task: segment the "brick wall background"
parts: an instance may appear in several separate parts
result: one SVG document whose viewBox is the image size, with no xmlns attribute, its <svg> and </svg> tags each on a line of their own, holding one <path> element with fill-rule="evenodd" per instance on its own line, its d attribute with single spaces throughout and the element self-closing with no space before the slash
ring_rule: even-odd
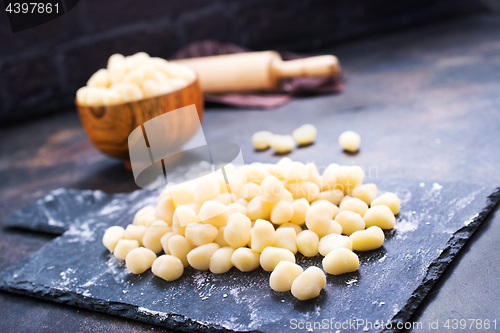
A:
<svg viewBox="0 0 500 333">
<path fill-rule="evenodd" d="M 5 12 L 0 13 L 0 126 L 73 108 L 73 101 L 75 93 L 97 69 L 105 67 L 108 56 L 118 52 L 126 56 L 142 50 L 152 55 L 167 58 L 175 51 L 189 42 L 202 39 L 213 39 L 232 42 L 257 50 L 271 49 L 295 51 L 312 52 L 328 45 L 357 37 L 486 10 L 484 0 L 288 0 L 81 0 L 76 7 L 61 17 L 40 26 L 14 34 L 11 31 Z"/>
</svg>

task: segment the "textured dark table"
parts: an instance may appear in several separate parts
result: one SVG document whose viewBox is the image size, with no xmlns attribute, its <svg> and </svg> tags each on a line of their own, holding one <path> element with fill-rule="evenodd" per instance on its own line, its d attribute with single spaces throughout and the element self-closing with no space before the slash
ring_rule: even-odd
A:
<svg viewBox="0 0 500 333">
<path fill-rule="evenodd" d="M 257 153 L 250 148 L 250 135 L 257 130 L 270 129 L 283 135 L 306 122 L 315 124 L 320 131 L 316 144 L 293 152 L 289 157 L 302 161 L 313 160 L 318 163 L 357 164 L 372 168 L 380 178 L 415 178 L 500 185 L 500 17 L 484 16 L 458 20 L 340 46 L 330 50 L 341 58 L 347 77 L 346 91 L 340 95 L 298 99 L 274 111 L 247 111 L 224 108 L 207 111 L 204 125 L 205 133 L 210 141 L 230 141 L 241 145 L 245 161 L 276 161 L 280 158 L 269 151 Z M 99 189 L 110 192 L 125 192 L 137 189 L 130 176 L 117 161 L 102 156 L 88 142 L 75 114 L 69 113 L 38 122 L 0 130 L 0 222 L 13 210 L 30 203 L 50 190 L 60 187 Z M 441 326 L 446 319 L 500 319 L 498 308 L 500 304 L 500 241 L 500 214 L 497 209 L 475 234 L 423 303 L 412 320 L 426 322 L 439 320 Z M 86 331 L 157 331 L 161 328 L 76 308 L 0 292 L 0 331 L 59 331 L 63 332 Z M 3 228 L 0 232 L 0 270 L 37 250 L 53 236 Z M 337 136 L 346 129 L 358 131 L 363 137 L 362 150 L 356 155 L 344 155 L 336 144 Z"/>
</svg>

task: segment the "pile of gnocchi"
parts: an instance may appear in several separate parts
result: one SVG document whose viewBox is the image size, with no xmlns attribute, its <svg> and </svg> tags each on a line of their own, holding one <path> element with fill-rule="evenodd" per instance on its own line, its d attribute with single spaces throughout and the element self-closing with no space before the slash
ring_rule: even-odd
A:
<svg viewBox="0 0 500 333">
<path fill-rule="evenodd" d="M 383 229 L 393 229 L 401 202 L 395 193 L 387 193 L 377 196 L 377 186 L 373 184 L 363 184 L 364 172 L 360 166 L 341 166 L 332 163 L 321 174 L 314 163 L 301 163 L 285 157 L 276 164 L 254 163 L 237 168 L 229 164 L 215 172 L 201 176 L 196 180 L 176 185 L 169 184 L 158 197 L 156 206 L 146 206 L 136 213 L 132 223 L 125 228 L 115 226 L 108 228 L 103 237 L 103 244 L 117 258 L 125 261 L 127 269 L 134 274 L 140 274 L 151 268 L 152 273 L 169 282 L 181 277 L 186 267 L 190 266 L 198 270 L 209 270 L 215 274 L 224 274 L 233 267 L 245 273 L 261 267 L 270 273 L 269 287 L 278 292 L 290 292 L 300 300 L 307 300 L 318 296 L 326 284 L 326 274 L 338 275 L 359 270 L 359 259 L 355 251 L 372 251 L 382 246 L 385 239 Z M 304 269 L 295 262 L 298 253 L 306 257 L 323 256 L 322 269 L 314 266 Z"/>
<path fill-rule="evenodd" d="M 124 56 L 120 54 L 114 54 L 108 59 L 107 68 L 99 70 L 91 76 L 86 85 L 78 90 L 76 96 L 77 102 L 81 105 L 97 106 L 98 105 L 111 105 L 134 101 L 146 98 L 157 96 L 168 93 L 186 86 L 195 80 L 196 76 L 195 72 L 187 66 L 171 62 L 161 58 L 155 57 L 150 57 L 146 52 L 140 52 L 130 56 Z"/>
</svg>

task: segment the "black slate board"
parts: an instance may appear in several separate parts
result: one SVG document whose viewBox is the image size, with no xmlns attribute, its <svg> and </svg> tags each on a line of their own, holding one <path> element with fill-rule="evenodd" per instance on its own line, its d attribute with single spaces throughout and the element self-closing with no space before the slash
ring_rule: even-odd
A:
<svg viewBox="0 0 500 333">
<path fill-rule="evenodd" d="M 119 197 L 120 194 L 111 195 L 101 191 L 70 189 L 60 188 L 52 191 L 32 204 L 16 211 L 6 218 L 3 224 L 4 228 L 19 228 L 36 231 L 40 231 L 53 234 L 60 235 L 69 229 L 70 226 L 86 218 L 87 214 L 91 214 L 107 205 L 114 198 Z"/>
<path fill-rule="evenodd" d="M 122 262 L 110 255 L 101 244 L 101 237 L 108 226 L 117 224 L 125 226 L 130 222 L 135 211 L 146 204 L 155 203 L 155 192 L 144 190 L 128 194 L 109 195 L 109 200 L 105 205 L 102 192 L 96 192 L 95 205 L 85 205 L 85 199 L 67 200 L 71 196 L 76 198 L 80 196 L 76 190 L 60 190 L 24 209 L 23 214 L 14 214 L 9 220 L 10 225 L 26 225 L 25 216 L 42 216 L 47 214 L 47 202 L 64 200 L 65 209 L 55 209 L 49 213 L 51 221 L 68 230 L 38 251 L 0 273 L 0 288 L 5 290 L 121 316 L 180 330 L 286 332 L 293 328 L 293 322 L 327 322 L 334 325 L 327 330 L 337 331 L 336 324 L 362 319 L 372 323 L 406 321 L 434 283 L 472 233 L 500 199 L 500 188 L 459 183 L 438 183 L 409 180 L 384 180 L 378 182 L 379 189 L 396 192 L 403 201 L 396 228 L 386 233 L 386 242 L 381 249 L 360 254 L 361 268 L 356 272 L 339 276 L 327 276 L 327 285 L 318 298 L 304 302 L 297 301 L 290 293 L 278 293 L 271 290 L 268 284 L 269 273 L 259 269 L 250 273 L 241 273 L 234 268 L 226 274 L 219 275 L 187 269 L 182 278 L 173 282 L 167 282 L 153 276 L 149 271 L 137 276 L 129 273 Z M 321 257 L 305 258 L 298 256 L 298 263 L 304 266 L 321 265 Z M 351 330 L 349 327 L 340 331 L 362 331 L 363 327 Z M 87 190 L 81 196 L 90 195 Z"/>
</svg>

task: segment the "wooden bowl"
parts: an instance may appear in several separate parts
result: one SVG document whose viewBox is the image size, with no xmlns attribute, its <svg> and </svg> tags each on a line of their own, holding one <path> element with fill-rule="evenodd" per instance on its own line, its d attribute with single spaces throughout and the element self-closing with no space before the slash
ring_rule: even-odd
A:
<svg viewBox="0 0 500 333">
<path fill-rule="evenodd" d="M 167 112 L 190 105 L 195 104 L 200 121 L 203 119 L 203 94 L 197 78 L 187 86 L 163 95 L 125 103 L 113 105 L 93 106 L 81 105 L 75 100 L 80 119 L 87 135 L 95 147 L 102 152 L 112 157 L 123 159 L 127 167 L 129 163 L 128 137 L 133 130 L 147 121 Z M 182 128 L 182 131 L 172 131 L 165 133 L 164 143 L 170 146 L 165 147 L 175 149 L 189 140 L 199 128 L 199 123 L 190 119 L 183 119 L 177 116 L 172 119 L 174 123 L 168 125 L 177 128 Z"/>
</svg>

